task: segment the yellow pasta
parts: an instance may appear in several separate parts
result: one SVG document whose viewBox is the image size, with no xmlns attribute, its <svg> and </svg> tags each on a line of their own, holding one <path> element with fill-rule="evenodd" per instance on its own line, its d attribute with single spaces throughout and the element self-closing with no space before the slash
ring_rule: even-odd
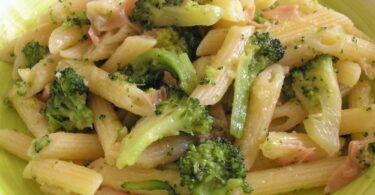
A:
<svg viewBox="0 0 375 195">
<path fill-rule="evenodd" d="M 298 162 L 313 161 L 325 158 L 327 157 L 327 153 L 318 146 L 314 141 L 309 138 L 307 134 L 301 133 L 274 132 L 270 132 L 266 140 L 260 147 L 264 156 L 270 159 L 277 160 L 284 160 L 291 161 L 287 164 L 294 162 Z"/>
<path fill-rule="evenodd" d="M 348 98 L 348 102 L 349 108 L 365 107 L 374 104 L 374 99 L 370 82 L 365 80 L 366 81 L 359 81 L 353 88 L 350 92 Z"/>
<path fill-rule="evenodd" d="M 72 26 L 63 25 L 54 30 L 49 38 L 49 49 L 52 54 L 57 54 L 61 51 L 66 49 L 76 44 L 85 39 L 84 37 L 87 33 L 88 31 L 88 27 L 76 28 L 78 27 Z"/>
<path fill-rule="evenodd" d="M 55 70 L 58 63 L 61 58 L 58 56 L 54 55 L 50 55 L 45 58 L 35 65 L 30 69 L 19 69 L 18 71 L 21 78 L 21 79 L 27 83 L 27 86 L 26 97 L 30 97 L 36 94 L 42 90 L 46 85 L 52 82 L 55 78 Z"/>
<path fill-rule="evenodd" d="M 43 22 L 48 23 L 55 23 L 60 24 L 66 21 L 67 17 L 82 14 L 86 8 L 87 0 L 64 0 L 62 1 L 57 1 L 51 8 L 47 14 L 41 16 L 40 20 Z"/>
<path fill-rule="evenodd" d="M 155 168 L 161 165 L 164 165 L 172 162 L 178 159 L 185 150 L 187 149 L 188 145 L 194 142 L 193 138 L 189 136 L 171 136 L 173 137 L 168 137 L 160 140 L 154 143 L 147 148 L 142 154 L 139 158 L 134 166 L 144 168 Z"/>
<path fill-rule="evenodd" d="M 207 34 L 200 43 L 198 47 L 196 52 L 197 56 L 202 56 L 213 55 L 217 53 L 223 44 L 224 40 L 228 33 L 228 29 L 214 29 L 210 31 Z"/>
<path fill-rule="evenodd" d="M 32 159 L 57 159 L 71 161 L 81 161 L 94 160 L 103 157 L 103 150 L 101 146 L 97 136 L 95 135 L 76 133 L 69 133 L 59 132 L 55 133 L 49 134 L 38 139 L 34 140 L 29 152 Z M 40 144 L 47 143 L 41 148 Z"/>
<path fill-rule="evenodd" d="M 194 62 L 193 64 L 195 68 L 197 75 L 198 78 L 201 79 L 205 76 L 205 72 L 206 66 L 210 66 L 211 63 L 213 58 L 215 57 L 213 56 L 204 56 L 199 58 L 195 61 Z"/>
<path fill-rule="evenodd" d="M 10 94 L 9 98 L 14 108 L 25 123 L 29 131 L 36 137 L 41 137 L 49 133 L 48 131 L 48 127 L 47 122 L 44 117 L 40 112 L 41 109 L 44 108 L 44 104 L 35 97 L 22 97 L 17 94 L 15 90 L 17 89 L 13 88 L 11 93 Z"/>
<path fill-rule="evenodd" d="M 350 109 L 342 110 L 342 116 L 340 128 L 340 134 L 343 135 L 354 133 L 363 132 L 367 132 L 375 130 L 375 123 L 373 119 L 374 119 L 375 115 L 375 105 L 371 105 L 366 107 L 354 108 Z"/>
<path fill-rule="evenodd" d="M 97 44 L 91 46 L 84 56 L 86 58 L 90 60 L 91 61 L 97 61 L 107 59 L 111 57 L 115 52 L 118 47 L 119 47 L 126 37 L 135 33 L 133 29 L 128 26 L 124 25 L 124 26 L 118 29 L 115 29 L 107 32 L 103 35 L 102 36 Z"/>
<path fill-rule="evenodd" d="M 302 65 L 308 61 L 312 59 L 317 55 L 319 54 L 319 52 L 311 48 L 307 45 L 303 43 L 298 43 L 293 46 L 289 46 L 286 50 L 284 56 L 278 63 L 291 67 L 298 67 Z"/>
<path fill-rule="evenodd" d="M 276 106 L 275 110 L 273 114 L 272 121 L 269 128 L 270 131 L 286 131 L 291 129 L 301 123 L 302 123 L 305 118 L 307 114 L 306 110 L 300 102 L 296 100 L 292 100 L 280 106 Z"/>
<path fill-rule="evenodd" d="M 255 2 L 256 8 L 259 10 L 266 9 L 270 7 L 276 2 L 278 1 L 276 0 L 254 0 Z"/>
<path fill-rule="evenodd" d="M 155 38 L 148 36 L 140 35 L 142 36 L 131 36 L 127 37 L 123 43 L 119 46 L 113 54 L 108 60 L 101 68 L 107 71 L 108 72 L 115 72 L 116 70 L 125 66 L 130 62 L 135 59 L 142 54 L 151 49 L 156 45 L 157 41 Z"/>
<path fill-rule="evenodd" d="M 115 162 L 115 152 L 113 146 L 116 142 L 119 137 L 119 131 L 123 128 L 121 123 L 111 104 L 105 100 L 97 96 L 92 95 L 89 101 L 90 107 L 94 114 L 94 126 L 97 133 L 105 154 L 105 159 L 107 164 L 113 165 Z"/>
<path fill-rule="evenodd" d="M 68 193 L 74 193 L 82 195 L 91 195 L 95 193 L 100 186 L 103 180 L 102 176 L 98 173 L 92 170 L 82 166 L 76 165 L 72 163 L 58 160 L 34 160 L 30 162 L 26 167 L 24 171 L 23 176 L 28 179 L 35 179 L 38 183 L 49 186 L 53 187 L 57 187 L 62 189 Z"/>
<path fill-rule="evenodd" d="M 219 6 L 223 11 L 224 13 L 222 17 L 222 20 L 225 20 L 235 22 L 241 22 L 246 20 L 246 17 L 241 3 L 240 0 L 212 0 L 211 4 Z"/>
<path fill-rule="evenodd" d="M 341 157 L 313 162 L 279 168 L 270 169 L 258 171 L 248 173 L 246 178 L 247 182 L 251 184 L 254 189 L 253 194 L 278 194 L 282 193 L 289 192 L 296 190 L 306 189 L 323 186 L 327 183 L 328 179 L 333 172 L 337 169 L 337 167 L 343 163 L 345 159 Z M 236 194 L 242 194 L 239 189 Z"/>
<path fill-rule="evenodd" d="M 136 85 L 124 82 L 118 81 L 114 81 L 109 78 L 109 74 L 103 70 L 91 64 L 86 64 L 85 62 L 73 61 L 66 60 L 59 63 L 59 69 L 63 69 L 68 67 L 72 68 L 88 82 L 88 86 L 91 92 L 105 99 L 119 107 L 139 115 L 145 115 L 152 114 L 154 107 L 150 95 L 136 87 Z"/>
<path fill-rule="evenodd" d="M 248 107 L 246 123 L 243 137 L 237 140 L 236 140 L 235 144 L 240 147 L 241 151 L 245 158 L 245 165 L 247 169 L 251 168 L 258 155 L 259 151 L 259 147 L 261 143 L 265 141 L 268 131 L 268 127 L 271 122 L 273 113 L 278 99 L 280 94 L 284 79 L 285 75 L 285 69 L 280 65 L 276 64 L 269 67 L 260 73 L 254 82 L 250 96 Z"/>
<path fill-rule="evenodd" d="M 71 47 L 60 51 L 59 54 L 62 57 L 66 59 L 83 60 L 84 60 L 84 56 L 87 52 L 89 48 L 92 43 L 90 41 L 86 40 L 87 41 L 82 41 L 79 43 Z"/>
<path fill-rule="evenodd" d="M 353 87 L 359 80 L 361 75 L 361 67 L 356 63 L 348 61 L 340 61 L 335 65 L 337 72 L 337 79 L 340 85 L 341 84 L 349 87 Z"/>
<path fill-rule="evenodd" d="M 4 129 L 0 129 L 0 147 L 6 150 L 20 158 L 27 161 L 28 159 L 28 150 L 31 145 L 32 140 L 33 138 L 27 135 L 12 130 Z"/>
<path fill-rule="evenodd" d="M 269 31 L 272 36 L 278 38 L 283 44 L 288 45 L 294 43 L 312 33 L 314 33 L 320 30 L 337 25 L 348 26 L 354 26 L 348 17 L 345 16 L 332 10 L 325 9 L 296 20 L 276 25 L 270 28 Z"/>
<path fill-rule="evenodd" d="M 218 75 L 212 79 L 214 84 L 200 85 L 192 92 L 191 97 L 199 99 L 202 105 L 212 105 L 217 103 L 223 96 L 225 92 L 231 84 L 235 76 L 234 69 L 234 64 L 239 58 L 243 51 L 248 38 L 249 38 L 253 31 L 253 27 L 248 26 L 244 27 L 240 27 L 234 26 L 229 31 L 221 48 L 213 60 L 211 66 L 214 68 L 218 69 Z"/>
<path fill-rule="evenodd" d="M 174 170 L 166 170 L 148 169 L 132 167 L 128 167 L 120 170 L 113 166 L 108 166 L 110 165 L 105 164 L 103 158 L 93 162 L 89 167 L 101 174 L 103 178 L 103 184 L 101 185 L 117 189 L 121 189 L 121 185 L 125 182 L 132 182 L 150 180 L 156 180 L 167 181 L 171 185 L 176 186 L 177 190 L 180 194 L 188 194 L 187 189 L 180 185 L 180 177 L 178 172 Z M 167 195 L 166 191 L 140 191 L 137 193 L 144 194 L 152 194 L 159 195 L 163 194 Z"/>
<path fill-rule="evenodd" d="M 78 195 L 75 193 L 69 193 L 60 188 L 56 187 L 46 186 L 47 185 L 42 185 L 40 188 L 41 191 L 47 195 Z"/>
</svg>

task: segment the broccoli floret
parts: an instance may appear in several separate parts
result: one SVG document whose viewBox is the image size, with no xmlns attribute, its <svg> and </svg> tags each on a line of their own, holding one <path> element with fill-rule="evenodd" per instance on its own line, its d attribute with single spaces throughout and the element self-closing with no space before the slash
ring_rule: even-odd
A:
<svg viewBox="0 0 375 195">
<path fill-rule="evenodd" d="M 46 108 L 42 110 L 42 112 L 46 118 L 48 123 L 49 130 L 52 132 L 59 130 L 64 130 L 72 132 L 72 131 L 81 130 L 92 127 L 93 119 L 93 115 L 92 111 L 88 108 L 86 104 L 88 89 L 83 78 L 76 74 L 72 68 L 68 68 L 56 73 L 56 79 L 51 86 L 50 91 L 50 95 L 47 101 Z"/>
<path fill-rule="evenodd" d="M 127 191 L 140 190 L 147 190 L 151 191 L 156 190 L 166 190 L 168 193 L 168 195 L 178 195 L 178 194 L 175 190 L 168 182 L 164 182 L 159 180 L 147 180 L 149 181 L 131 182 L 126 182 L 120 186 Z"/>
<path fill-rule="evenodd" d="M 245 193 L 250 193 L 252 190 L 249 184 L 245 181 L 246 171 L 243 157 L 237 148 L 233 146 L 230 142 L 221 138 L 216 138 L 204 142 L 197 146 L 193 144 L 189 145 L 188 149 L 184 153 L 179 159 L 178 164 L 183 185 L 187 186 L 193 195 L 225 195 L 235 188 L 241 187 Z"/>
<path fill-rule="evenodd" d="M 301 67 L 292 70 L 292 77 L 293 79 L 292 86 L 296 96 L 301 102 L 309 113 L 308 117 L 304 120 L 304 124 L 306 131 L 311 138 L 325 150 L 328 154 L 332 155 L 339 151 L 340 146 L 339 139 L 339 133 L 341 106 L 341 95 L 335 72 L 333 65 L 333 57 L 326 55 L 320 55 Z"/>
<path fill-rule="evenodd" d="M 39 43 L 40 42 L 34 41 L 30 41 L 32 42 L 27 43 L 23 49 L 22 52 L 24 55 L 26 62 L 26 66 L 29 68 L 31 68 L 47 55 L 49 52 L 49 50 L 47 46 L 44 46 Z"/>
<path fill-rule="evenodd" d="M 142 27 L 146 29 L 150 29 L 154 27 L 179 26 L 199 26 L 197 25 L 209 26 L 214 24 L 220 19 L 222 15 L 222 11 L 220 7 L 211 5 L 202 5 L 198 3 L 203 3 L 203 1 L 195 1 L 189 0 L 185 1 L 179 0 L 138 0 L 135 5 L 135 7 L 130 18 L 131 21 L 140 23 Z"/>
<path fill-rule="evenodd" d="M 257 32 L 250 37 L 249 41 L 246 46 L 244 54 L 241 57 L 239 61 L 237 70 L 237 74 L 234 86 L 234 98 L 231 118 L 230 133 L 237 138 L 241 138 L 243 133 L 245 122 L 248 102 L 251 86 L 257 75 L 268 66 L 273 64 L 280 60 L 284 56 L 285 49 L 282 45 L 279 40 L 273 38 L 267 33 L 263 33 Z"/>
<path fill-rule="evenodd" d="M 172 52 L 168 51 L 164 49 L 154 48 L 139 57 L 121 71 L 121 72 L 127 76 L 127 81 L 139 85 L 140 87 L 147 88 L 151 87 L 156 88 L 160 87 L 163 83 L 162 81 L 163 79 L 164 71 L 167 71 L 171 73 L 173 77 L 177 79 L 179 87 L 188 94 L 192 92 L 198 83 L 198 79 L 194 68 L 186 53 L 178 55 Z"/>
<path fill-rule="evenodd" d="M 208 32 L 209 28 L 200 26 L 196 26 L 194 27 L 170 27 L 166 28 L 158 29 L 156 33 L 158 43 L 157 43 L 156 47 L 163 48 L 169 51 L 175 52 L 176 54 L 187 53 L 190 59 L 195 60 L 196 58 L 196 51 L 201 41 Z"/>
<path fill-rule="evenodd" d="M 122 168 L 127 165 L 130 166 L 134 164 L 145 148 L 154 142 L 165 137 L 177 135 L 182 131 L 193 135 L 198 134 L 205 134 L 211 131 L 213 123 L 213 119 L 208 113 L 204 106 L 200 105 L 199 101 L 196 99 L 186 97 L 179 93 L 174 93 L 174 95 L 170 95 L 168 99 L 157 105 L 157 108 L 154 115 L 145 117 L 140 120 L 137 123 L 131 131 L 122 141 L 120 153 L 117 162 L 117 167 Z"/>
</svg>

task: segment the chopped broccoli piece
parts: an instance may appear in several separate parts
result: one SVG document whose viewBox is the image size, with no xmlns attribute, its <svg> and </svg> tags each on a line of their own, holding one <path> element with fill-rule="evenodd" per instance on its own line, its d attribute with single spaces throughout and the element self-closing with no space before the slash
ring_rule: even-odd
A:
<svg viewBox="0 0 375 195">
<path fill-rule="evenodd" d="M 184 2 L 181 0 L 138 0 L 135 5 L 135 7 L 130 18 L 131 21 L 140 23 L 142 27 L 146 29 L 150 29 L 154 27 L 179 26 L 199 26 L 197 25 L 209 26 L 214 24 L 220 19 L 222 15 L 222 11 L 220 7 L 211 5 L 204 5 L 198 4 L 203 1 L 196 1 L 188 0 Z"/>
<path fill-rule="evenodd" d="M 221 138 L 216 138 L 204 142 L 197 146 L 193 144 L 189 145 L 188 149 L 184 153 L 179 159 L 178 164 L 183 185 L 187 186 L 193 195 L 225 195 L 230 193 L 230 191 L 241 186 L 245 193 L 250 193 L 252 190 L 249 184 L 245 181 L 246 171 L 243 157 L 237 148 L 233 146 L 230 142 Z"/>
<path fill-rule="evenodd" d="M 170 52 L 164 49 L 154 48 L 139 57 L 135 60 L 128 66 L 124 68 L 121 72 L 126 75 L 128 82 L 137 84 L 146 88 L 151 87 L 157 88 L 162 85 L 163 76 L 165 71 L 170 72 L 178 81 L 179 87 L 187 93 L 191 93 L 194 89 L 198 83 L 198 79 L 194 68 L 186 53 L 178 55 L 172 52 Z"/>
<path fill-rule="evenodd" d="M 49 136 L 47 135 L 45 135 L 37 139 L 32 142 L 32 146 L 30 148 L 28 152 L 29 157 L 32 159 L 34 159 L 37 154 L 39 153 L 46 147 L 50 144 Z"/>
<path fill-rule="evenodd" d="M 293 80 L 292 85 L 296 96 L 301 102 L 307 110 L 309 114 L 307 119 L 303 122 L 308 135 L 329 154 L 332 155 L 339 151 L 340 147 L 339 138 L 339 130 L 341 114 L 341 95 L 333 65 L 333 57 L 326 55 L 322 55 L 315 58 L 303 66 L 292 70 L 292 76 Z"/>
<path fill-rule="evenodd" d="M 87 128 L 91 128 L 93 121 L 93 114 L 91 110 L 87 107 L 86 102 L 87 97 L 88 89 L 82 77 L 75 73 L 75 72 L 72 68 L 68 68 L 56 73 L 57 78 L 53 83 L 50 89 L 50 95 L 47 101 L 46 108 L 42 110 L 42 112 L 46 118 L 49 126 L 49 130 L 52 132 L 62 129 L 69 131 L 83 130 Z"/>
<path fill-rule="evenodd" d="M 261 33 L 257 32 L 250 37 L 249 41 L 246 46 L 244 54 L 240 58 L 238 65 L 236 78 L 234 86 L 234 98 L 231 118 L 230 133 L 237 138 L 241 138 L 243 133 L 245 122 L 248 102 L 251 86 L 257 75 L 268 66 L 273 64 L 280 60 L 283 57 L 285 50 L 278 39 L 274 39 L 267 33 Z"/>
<path fill-rule="evenodd" d="M 204 106 L 200 105 L 198 99 L 188 98 L 179 93 L 173 93 L 168 99 L 157 105 L 157 108 L 154 115 L 145 117 L 138 121 L 137 123 L 127 136 L 122 141 L 121 150 L 117 162 L 117 167 L 122 168 L 127 165 L 130 166 L 134 164 L 145 148 L 154 142 L 165 137 L 176 135 L 178 135 L 180 131 L 191 134 L 205 134 L 211 131 L 213 123 L 213 119 L 208 113 Z"/>
<path fill-rule="evenodd" d="M 82 13 L 76 16 L 68 16 L 64 22 L 63 25 L 66 27 L 71 27 L 76 26 L 74 27 L 79 27 L 79 28 L 86 25 L 90 25 L 91 24 L 89 19 L 87 17 L 86 12 L 82 12 Z"/>
<path fill-rule="evenodd" d="M 24 55 L 26 62 L 26 66 L 29 68 L 31 68 L 47 55 L 49 52 L 49 50 L 47 46 L 44 46 L 39 43 L 40 42 L 34 41 L 28 42 L 25 46 L 22 51 Z"/>
<path fill-rule="evenodd" d="M 164 182 L 159 180 L 147 180 L 149 181 L 131 182 L 126 182 L 120 186 L 127 191 L 140 190 L 151 190 L 149 191 L 158 190 L 166 190 L 168 193 L 168 195 L 178 195 L 178 194 L 175 190 L 168 182 Z"/>
<path fill-rule="evenodd" d="M 289 100 L 290 99 L 294 98 L 295 96 L 295 95 L 294 91 L 292 87 L 292 78 L 291 76 L 284 78 L 284 83 L 282 87 L 282 94 L 285 98 Z"/>
<path fill-rule="evenodd" d="M 17 95 L 20 96 L 25 96 L 27 93 L 27 87 L 26 82 L 22 81 L 17 81 L 15 84 L 17 88 Z"/>
<path fill-rule="evenodd" d="M 170 27 L 166 28 L 158 29 L 156 33 L 158 43 L 156 47 L 163 48 L 169 51 L 179 54 L 183 53 L 187 53 L 192 60 L 196 59 L 196 50 L 199 45 L 201 41 L 210 29 L 206 27 L 196 26 L 194 27 Z"/>
</svg>

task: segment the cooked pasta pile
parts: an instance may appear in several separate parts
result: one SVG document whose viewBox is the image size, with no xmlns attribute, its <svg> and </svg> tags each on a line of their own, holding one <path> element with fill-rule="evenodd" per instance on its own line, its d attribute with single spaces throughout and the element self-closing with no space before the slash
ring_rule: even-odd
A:
<svg viewBox="0 0 375 195">
<path fill-rule="evenodd" d="M 31 135 L 7 129 L 0 130 L 0 147 L 28 162 L 23 174 L 25 178 L 35 180 L 46 194 L 60 195 L 127 194 L 192 194 L 196 195 L 219 194 L 276 194 L 324 186 L 325 193 L 342 192 L 350 189 L 350 183 L 364 173 L 372 173 L 373 145 L 375 138 L 375 43 L 353 25 L 349 18 L 312 0 L 64 0 L 60 0 L 41 16 L 39 25 L 7 45 L 1 52 L 1 59 L 13 65 L 14 84 L 7 97 L 26 125 Z"/>
</svg>

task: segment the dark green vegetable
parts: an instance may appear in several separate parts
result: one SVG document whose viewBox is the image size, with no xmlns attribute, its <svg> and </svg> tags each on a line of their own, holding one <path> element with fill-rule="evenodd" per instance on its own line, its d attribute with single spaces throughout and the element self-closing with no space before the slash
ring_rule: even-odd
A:
<svg viewBox="0 0 375 195">
<path fill-rule="evenodd" d="M 71 132 L 78 130 L 83 130 L 87 128 L 91 128 L 93 121 L 93 114 L 91 110 L 87 107 L 86 102 L 87 97 L 88 89 L 84 82 L 83 78 L 77 74 L 75 72 L 72 68 L 68 68 L 56 73 L 57 79 L 53 83 L 50 89 L 50 95 L 47 101 L 46 108 L 41 111 L 46 118 L 49 126 L 49 131 L 54 132 L 59 130 L 63 130 Z"/>
<path fill-rule="evenodd" d="M 202 5 L 200 4 L 208 2 L 204 0 L 189 0 L 185 1 L 179 0 L 138 0 L 135 5 L 135 7 L 130 18 L 131 21 L 140 23 L 144 29 L 150 29 L 155 27 L 178 26 L 192 26 L 203 25 L 207 26 L 212 25 L 218 21 L 221 17 L 222 11 L 219 7 L 215 6 L 207 5 Z"/>
<path fill-rule="evenodd" d="M 147 180 L 149 181 L 131 182 L 126 182 L 120 186 L 127 191 L 142 190 L 152 191 L 155 190 L 166 190 L 168 193 L 168 195 L 178 195 L 178 194 L 172 186 L 167 183 L 169 182 L 165 182 L 158 180 Z"/>
<path fill-rule="evenodd" d="M 34 159 L 37 154 L 39 153 L 46 147 L 50 144 L 49 136 L 47 135 L 45 135 L 37 139 L 32 142 L 32 145 L 29 151 L 29 157 L 32 159 Z"/>
<path fill-rule="evenodd" d="M 182 185 L 187 186 L 193 195 L 223 195 L 230 194 L 231 190 L 240 187 L 242 187 L 244 193 L 250 193 L 252 189 L 249 184 L 245 182 L 246 172 L 243 157 L 237 148 L 233 146 L 230 142 L 221 138 L 216 138 L 204 142 L 197 146 L 193 144 L 189 145 L 188 149 L 179 159 L 178 164 L 182 181 Z"/>
<path fill-rule="evenodd" d="M 249 41 L 246 46 L 244 54 L 241 57 L 238 64 L 237 74 L 234 86 L 234 98 L 231 118 L 230 133 L 237 138 L 243 137 L 242 136 L 246 119 L 247 107 L 251 86 L 257 75 L 268 66 L 277 62 L 283 57 L 285 50 L 278 39 L 274 39 L 267 33 L 261 33 L 257 32 L 250 37 Z"/>
<path fill-rule="evenodd" d="M 154 48 L 139 57 L 135 60 L 128 66 L 124 68 L 121 72 L 127 76 L 128 82 L 134 83 L 142 87 L 147 88 L 152 87 L 156 88 L 161 86 L 163 83 L 163 79 L 164 71 L 167 71 L 171 73 L 173 77 L 177 79 L 178 85 L 180 88 L 188 94 L 192 92 L 198 83 L 198 79 L 194 68 L 189 58 L 185 53 L 178 55 L 172 52 L 168 51 L 164 49 Z"/>
<path fill-rule="evenodd" d="M 39 43 L 40 42 L 34 41 L 28 42 L 25 46 L 22 51 L 24 55 L 26 62 L 26 66 L 29 68 L 31 68 L 47 55 L 49 52 L 49 50 L 47 46 L 44 46 Z"/>
</svg>

